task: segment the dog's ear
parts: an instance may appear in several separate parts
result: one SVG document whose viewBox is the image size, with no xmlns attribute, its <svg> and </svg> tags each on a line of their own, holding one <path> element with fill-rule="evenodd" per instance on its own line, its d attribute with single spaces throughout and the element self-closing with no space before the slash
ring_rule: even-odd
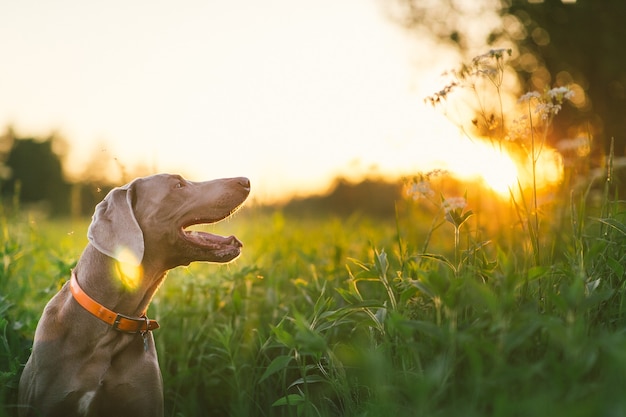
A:
<svg viewBox="0 0 626 417">
<path fill-rule="evenodd" d="M 97 205 L 88 230 L 88 239 L 99 251 L 121 262 L 137 266 L 141 263 L 144 253 L 144 240 L 142 231 L 135 217 L 133 208 L 134 186 L 132 182 L 124 186 L 116 188 L 109 192 L 105 198 Z"/>
</svg>

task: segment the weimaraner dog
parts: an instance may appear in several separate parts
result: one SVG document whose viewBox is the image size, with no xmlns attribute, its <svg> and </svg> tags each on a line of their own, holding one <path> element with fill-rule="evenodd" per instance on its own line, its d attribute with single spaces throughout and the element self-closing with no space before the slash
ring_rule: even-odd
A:
<svg viewBox="0 0 626 417">
<path fill-rule="evenodd" d="M 89 242 L 71 275 L 71 279 L 47 304 L 36 330 L 32 352 L 19 382 L 20 416 L 156 417 L 164 416 L 162 382 L 152 332 L 159 325 L 145 315 L 148 305 L 170 269 L 196 261 L 226 263 L 240 255 L 242 244 L 235 236 L 223 237 L 198 231 L 186 230 L 189 226 L 217 222 L 229 216 L 241 206 L 249 194 L 250 184 L 248 178 L 232 178 L 201 182 L 190 182 L 177 175 L 161 174 L 137 179 L 126 185 L 112 190 L 96 208 L 88 232 Z"/>
</svg>

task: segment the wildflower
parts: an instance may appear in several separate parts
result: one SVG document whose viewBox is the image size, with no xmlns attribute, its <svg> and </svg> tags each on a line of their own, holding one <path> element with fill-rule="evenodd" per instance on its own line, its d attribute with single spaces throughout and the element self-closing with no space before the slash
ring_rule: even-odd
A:
<svg viewBox="0 0 626 417">
<path fill-rule="evenodd" d="M 473 215 L 473 212 L 470 210 L 464 212 L 465 207 L 467 206 L 467 202 L 465 197 L 457 197 L 445 198 L 444 199 L 442 195 L 442 207 L 444 211 L 445 215 L 445 219 L 454 226 L 457 233 L 462 224 L 470 217 Z"/>
<path fill-rule="evenodd" d="M 425 103 L 435 106 L 446 100 L 456 87 L 470 87 L 474 88 L 476 81 L 480 79 L 487 79 L 497 86 L 501 86 L 503 71 L 502 60 L 503 62 L 505 54 L 512 55 L 512 49 L 500 48 L 502 49 L 492 49 L 485 54 L 479 55 L 472 59 L 471 63 L 466 64 L 462 64 L 460 68 L 444 72 L 443 76 L 452 78 L 451 82 L 440 90 L 432 95 L 424 98 Z"/>
<path fill-rule="evenodd" d="M 521 96 L 518 102 L 522 103 L 525 102 L 537 101 L 535 109 L 535 113 L 539 115 L 542 120 L 549 120 L 559 113 L 562 108 L 562 103 L 567 100 L 570 100 L 574 94 L 572 90 L 568 87 L 556 87 L 545 91 L 542 95 L 536 91 L 529 92 Z"/>
<path fill-rule="evenodd" d="M 541 98 L 541 94 L 539 92 L 535 91 L 531 91 L 521 96 L 518 100 L 519 103 L 528 102 L 534 99 L 539 99 Z"/>
<path fill-rule="evenodd" d="M 406 182 L 410 183 L 407 188 L 407 195 L 411 196 L 415 200 L 422 198 L 429 199 L 433 197 L 435 193 L 432 189 L 430 179 L 445 174 L 446 170 L 436 169 L 426 173 L 420 172 L 410 180 Z"/>
<path fill-rule="evenodd" d="M 504 58 L 505 52 L 510 57 L 512 53 L 512 49 L 502 48 L 497 49 L 492 49 L 485 53 L 477 56 L 472 59 L 472 66 L 479 67 L 486 64 L 489 61 L 493 60 L 498 61 Z"/>
<path fill-rule="evenodd" d="M 426 180 L 422 180 L 412 184 L 408 191 L 408 194 L 411 195 L 414 200 L 417 200 L 421 198 L 430 198 L 434 196 L 434 191 L 432 190 L 430 182 Z"/>
<path fill-rule="evenodd" d="M 551 118 L 559 113 L 562 107 L 560 104 L 556 104 L 549 102 L 545 103 L 541 103 L 537 105 L 535 109 L 535 113 L 539 115 L 542 120 L 547 120 Z"/>
<path fill-rule="evenodd" d="M 439 91 L 435 93 L 431 96 L 424 97 L 424 103 L 428 103 L 434 107 L 441 102 L 446 100 L 447 96 L 451 93 L 456 86 L 458 86 L 458 83 L 453 81 L 449 84 L 445 86 Z"/>
<path fill-rule="evenodd" d="M 573 97 L 574 93 L 574 92 L 567 87 L 556 87 L 558 88 L 553 88 L 547 91 L 546 95 L 558 102 L 562 102 L 562 101 L 571 99 Z"/>
<path fill-rule="evenodd" d="M 492 49 L 487 52 L 487 53 L 480 55 L 473 59 L 480 58 L 491 58 L 500 59 L 504 57 L 505 53 L 510 57 L 512 53 L 512 49 L 508 48 L 498 48 L 496 49 Z"/>
<path fill-rule="evenodd" d="M 452 211 L 459 210 L 463 210 L 467 205 L 467 200 L 463 197 L 453 197 L 442 200 L 442 206 L 446 214 L 450 213 Z"/>
</svg>

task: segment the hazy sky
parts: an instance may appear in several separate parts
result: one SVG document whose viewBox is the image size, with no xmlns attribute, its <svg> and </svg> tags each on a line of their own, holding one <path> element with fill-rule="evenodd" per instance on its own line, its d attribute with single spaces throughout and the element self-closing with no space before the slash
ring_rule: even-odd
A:
<svg viewBox="0 0 626 417">
<path fill-rule="evenodd" d="M 85 171 L 84 162 L 95 158 L 111 163 L 111 177 L 119 175 L 114 160 L 130 169 L 139 163 L 158 171 L 180 172 L 194 180 L 243 175 L 250 177 L 257 198 L 275 197 L 284 192 L 304 193 L 324 188 L 335 174 L 359 175 L 376 167 L 376 172 L 387 174 L 409 173 L 439 167 L 473 171 L 486 162 L 469 163 L 472 147 L 444 117 L 424 104 L 422 98 L 440 88 L 438 75 L 457 62 L 444 58 L 443 50 L 410 37 L 386 18 L 378 0 L 245 0 L 234 2 L 212 0 L 148 1 L 21 0 L 0 2 L 0 126 L 13 125 L 19 135 L 46 135 L 56 130 L 71 143 L 68 170 L 76 177 Z"/>
</svg>

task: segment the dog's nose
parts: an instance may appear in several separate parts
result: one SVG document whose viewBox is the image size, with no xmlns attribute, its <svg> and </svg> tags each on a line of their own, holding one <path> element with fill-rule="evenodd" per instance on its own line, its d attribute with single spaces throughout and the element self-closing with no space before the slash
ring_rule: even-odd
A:
<svg viewBox="0 0 626 417">
<path fill-rule="evenodd" d="M 251 186 L 250 184 L 250 180 L 249 179 L 245 177 L 240 177 L 242 178 L 238 178 L 238 182 L 242 187 L 247 189 L 249 190 Z"/>
</svg>

